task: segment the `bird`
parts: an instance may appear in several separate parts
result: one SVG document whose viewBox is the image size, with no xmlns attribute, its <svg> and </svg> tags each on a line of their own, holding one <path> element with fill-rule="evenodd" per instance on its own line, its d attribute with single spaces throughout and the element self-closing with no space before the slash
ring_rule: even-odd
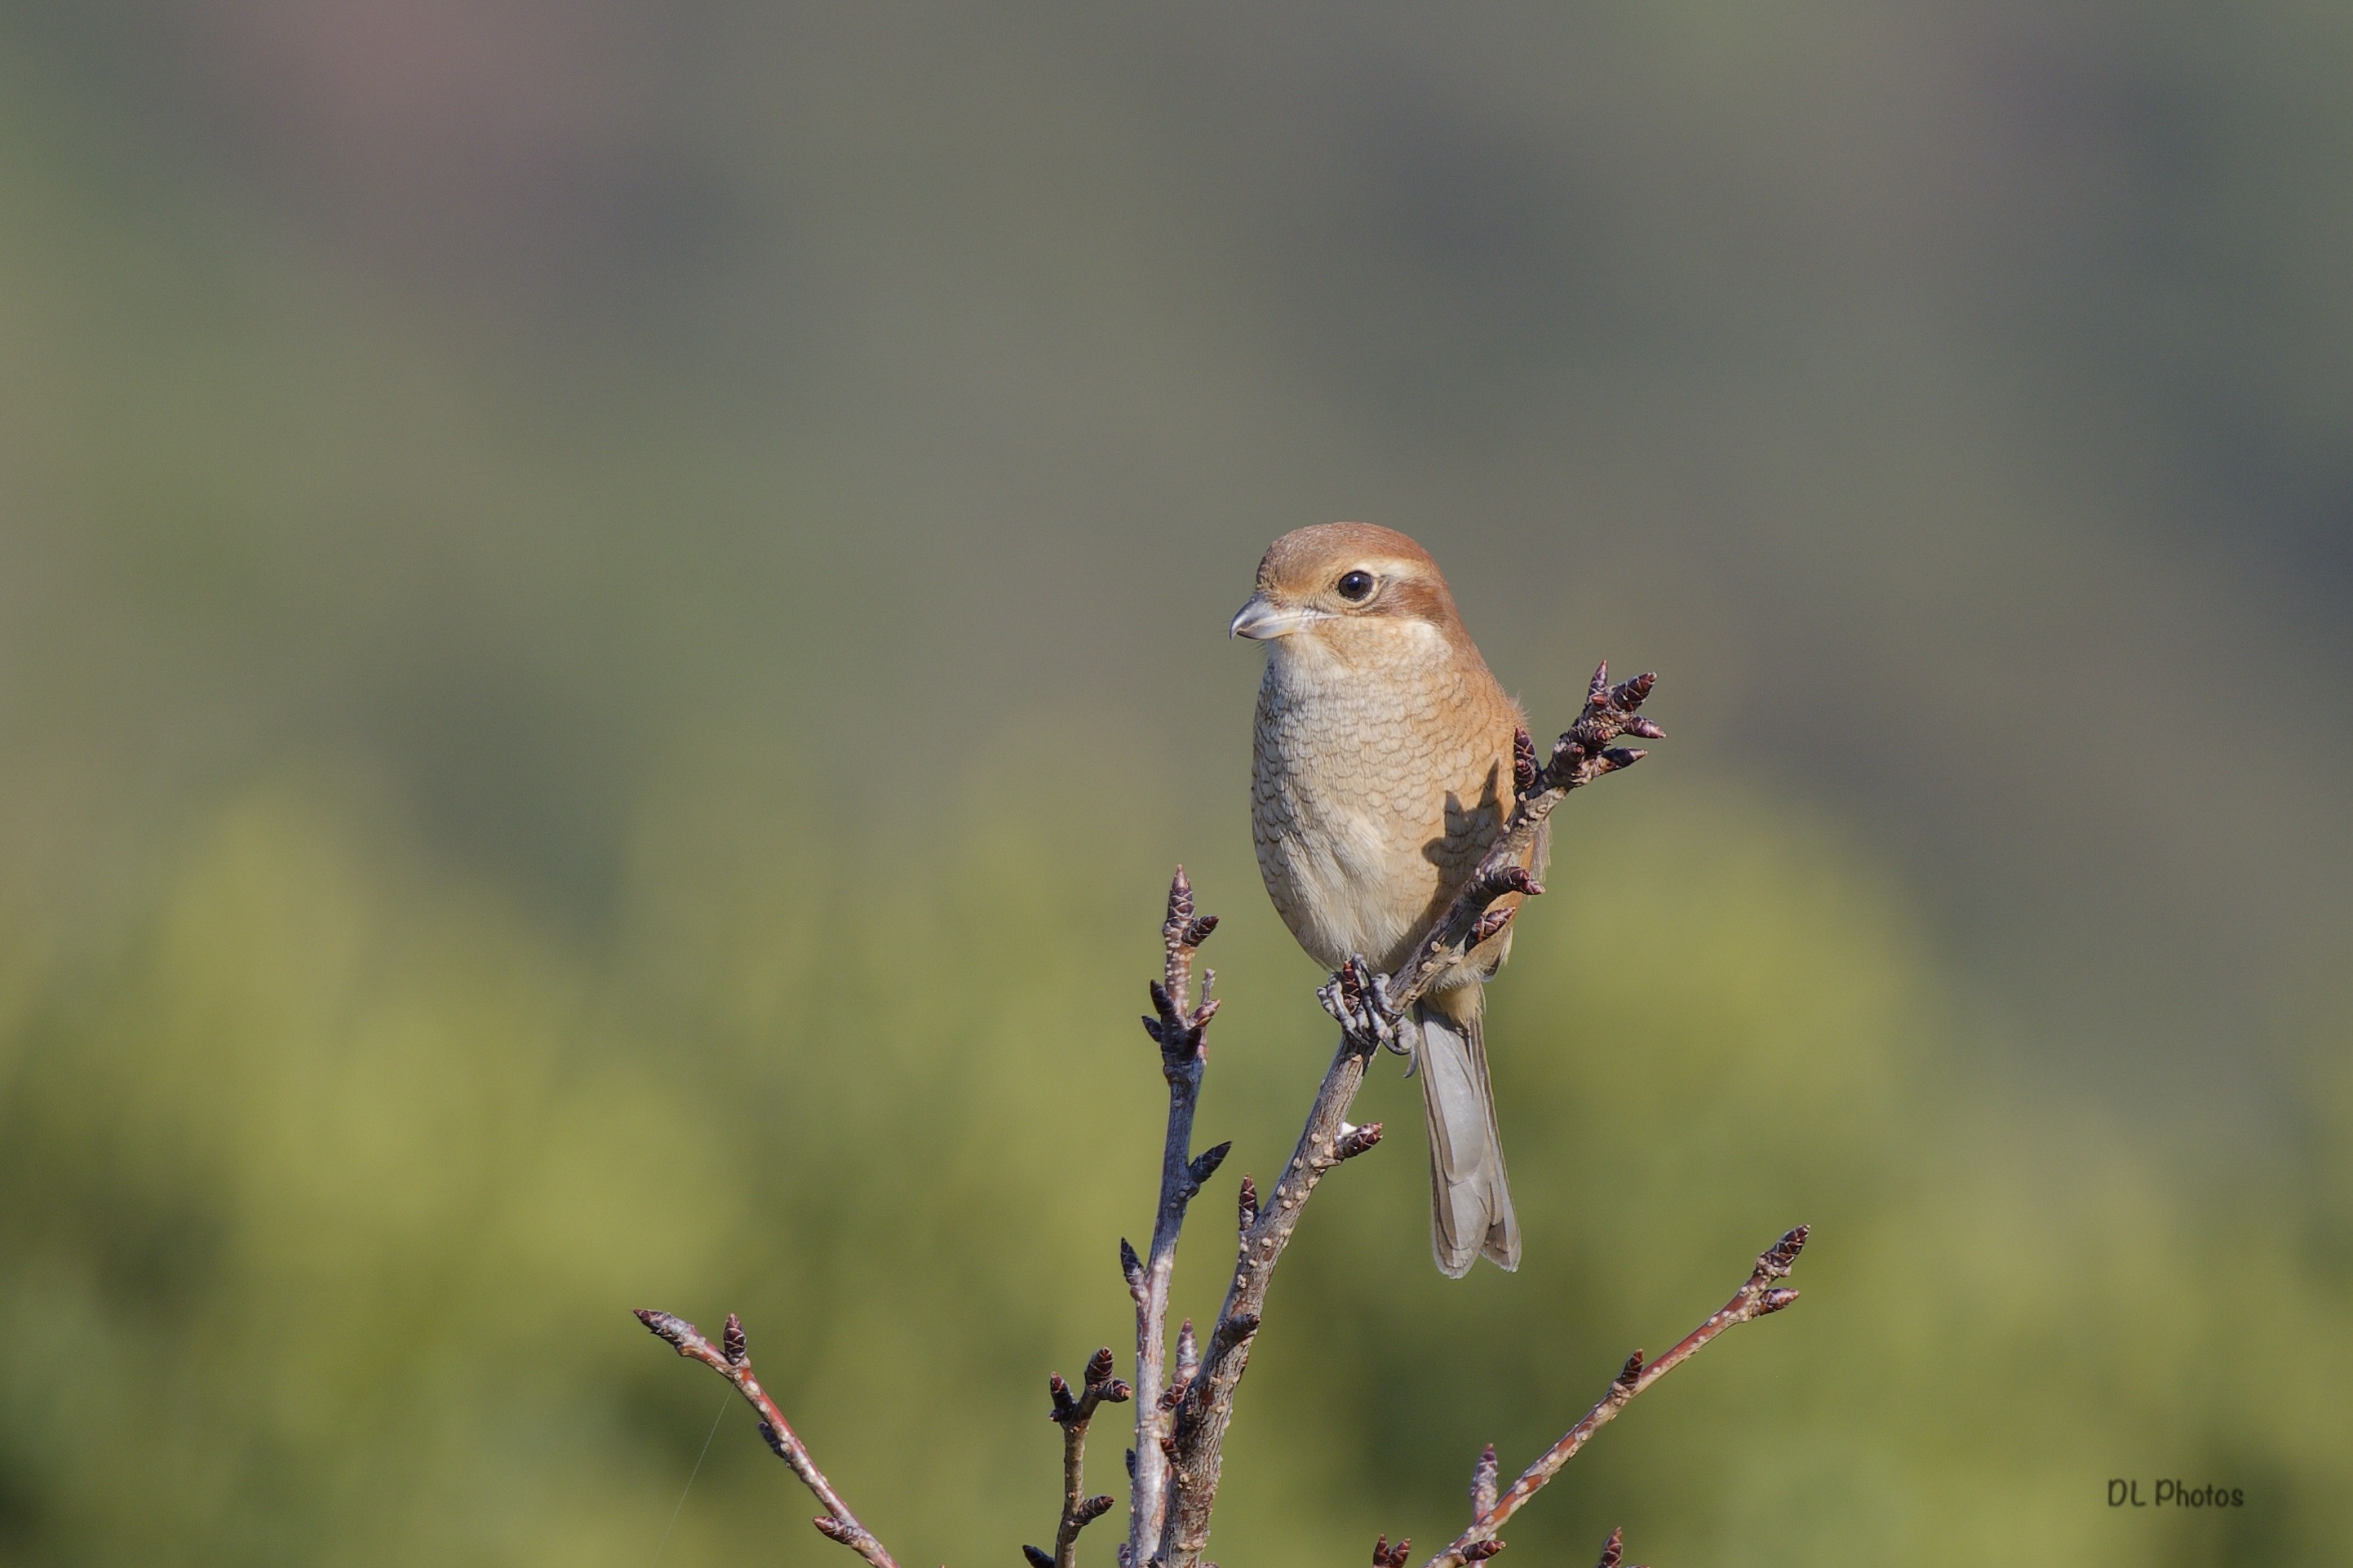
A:
<svg viewBox="0 0 2353 1568">
<path fill-rule="evenodd" d="M 1230 622 L 1229 635 L 1266 645 L 1253 731 L 1251 825 L 1258 863 L 1274 908 L 1309 956 L 1331 970 L 1357 956 L 1391 973 L 1451 902 L 1508 821 L 1514 804 L 1514 739 L 1525 721 L 1472 641 L 1437 562 L 1408 534 L 1362 522 L 1332 522 L 1297 529 L 1274 541 L 1259 563 L 1254 592 Z M 1419 1073 L 1430 1142 L 1433 1255 L 1442 1274 L 1460 1279 L 1481 1255 L 1512 1271 L 1523 1255 L 1498 1131 L 1483 1037 L 1484 987 L 1509 954 L 1509 925 L 1473 948 L 1413 1005 L 1413 1070 Z M 1528 871 L 1541 877 L 1549 845 L 1541 830 L 1529 848 Z"/>
</svg>

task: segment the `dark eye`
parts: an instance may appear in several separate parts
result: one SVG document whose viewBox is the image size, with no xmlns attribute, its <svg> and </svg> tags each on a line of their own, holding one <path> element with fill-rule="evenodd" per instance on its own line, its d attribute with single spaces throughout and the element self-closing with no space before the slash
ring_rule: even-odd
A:
<svg viewBox="0 0 2353 1568">
<path fill-rule="evenodd" d="M 1371 574 L 1361 570 L 1354 570 L 1341 576 L 1337 581 L 1336 589 L 1342 597 L 1352 602 L 1361 602 L 1370 596 L 1375 585 L 1375 579 Z"/>
</svg>

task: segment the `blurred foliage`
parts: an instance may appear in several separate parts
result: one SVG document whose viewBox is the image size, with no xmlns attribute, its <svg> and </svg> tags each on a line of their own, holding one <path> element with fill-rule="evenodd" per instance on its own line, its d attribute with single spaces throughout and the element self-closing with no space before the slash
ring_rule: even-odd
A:
<svg viewBox="0 0 2353 1568">
<path fill-rule="evenodd" d="M 721 1394 L 628 1318 L 630 1305 L 745 1317 L 764 1373 L 850 1497 L 907 1561 L 991 1562 L 1049 1529 L 1057 1472 L 1042 1376 L 1129 1331 L 1113 1244 L 1147 1222 L 1159 1081 L 1133 1014 L 1152 962 L 1158 879 L 1110 812 L 981 779 L 971 816 L 859 844 L 727 789 L 681 784 L 644 821 L 617 932 L 587 945 L 444 861 L 351 773 L 311 770 L 242 794 L 188 843 L 137 940 L 19 976 L 0 1046 L 0 1295 L 16 1326 L 0 1352 L 0 1552 L 22 1563 L 649 1562 Z M 1496 1004 L 1493 1047 L 1529 1253 L 1523 1273 L 1443 1282 L 1427 1262 L 1416 1089 L 1385 1068 L 1366 1093 L 1393 1138 L 1324 1190 L 1279 1282 L 1233 1443 L 1219 1548 L 1226 1561 L 1344 1561 L 1377 1530 L 1442 1540 L 1481 1441 L 1521 1464 L 1594 1397 L 1628 1348 L 1662 1348 L 1728 1293 L 1753 1252 L 1795 1219 L 1815 1224 L 1798 1310 L 1730 1337 L 1634 1407 L 1512 1531 L 1515 1553 L 1573 1561 L 1618 1521 L 1658 1562 L 1978 1563 L 2019 1549 L 2074 1563 L 2337 1562 L 2353 1541 L 2344 1275 L 2343 1075 L 2326 1082 L 2308 1157 L 2254 1160 L 2220 1194 L 2187 1186 L 2079 1110 L 2020 1100 L 1974 1070 L 1956 1007 L 1899 897 L 1834 836 L 1735 798 L 1635 775 L 1580 808 Z M 1276 1168 L 1327 1050 L 1306 967 L 1264 910 L 1248 866 L 1198 867 L 1224 973 L 1201 1131 L 1238 1152 L 1196 1208 L 1179 1304 L 1208 1312 L 1224 1270 L 1233 1174 Z M 793 1483 L 730 1407 L 667 1560 L 832 1562 Z M 2110 1513 L 2110 1474 L 2243 1485 L 2245 1510 L 2186 1518 Z M 1117 1421 L 1094 1452 L 1097 1481 L 1117 1477 Z"/>
<path fill-rule="evenodd" d="M 810 794 L 873 786 L 911 804 L 905 744 L 985 745 L 1007 709 L 1155 710 L 1130 772 L 1235 777 L 1251 661 L 1208 651 L 1266 541 L 1296 523 L 1352 515 L 1406 528 L 1434 549 L 1497 671 L 1541 713 L 1566 706 L 1600 655 L 1666 671 L 1683 764 L 1816 804 L 1901 876 L 1977 1006 L 2012 1009 L 2021 1065 L 2241 1131 L 2294 1092 L 2276 1004 L 2312 984 L 2353 921 L 2348 512 L 2353 503 L 2353 29 L 2344 7 L 2274 0 L 2226 14 L 2168 1 L 1452 11 L 1346 5 L 935 8 L 638 0 L 0 2 L 0 696 L 8 877 L 53 909 L 122 891 L 199 800 L 309 745 L 365 751 L 438 845 L 586 924 L 605 918 L 642 780 L 703 727 L 786 733 Z M 2261 755 L 2181 756 L 2187 716 L 2263 736 Z M 1235 820 L 1200 808 L 1172 826 L 1192 841 Z"/>
<path fill-rule="evenodd" d="M 1520 1461 L 1588 1403 L 1628 1348 L 1683 1331 L 1785 1224 L 1817 1223 L 1799 1310 L 1742 1333 L 1657 1390 L 1514 1528 L 1514 1554 L 1577 1562 L 1620 1521 L 1649 1562 L 2341 1563 L 2353 1546 L 2342 1300 L 2353 1279 L 2353 813 L 2352 534 L 2353 10 L 2306 4 L 1572 8 L 778 6 L 744 1 L 0 1 L 0 1562 L 651 1562 L 720 1396 L 627 1318 L 633 1305 L 747 1318 L 762 1367 L 849 1493 L 910 1563 L 984 1561 L 1046 1533 L 1056 1468 L 1040 1375 L 1125 1334 L 1113 1243 L 1146 1219 L 1158 1083 L 1134 1026 L 1168 861 L 1182 854 L 1229 924 L 1204 1135 L 1239 1141 L 1180 1275 L 1192 1310 L 1215 1300 L 1232 1173 L 1273 1170 L 1327 1048 L 1311 971 L 1263 906 L 1239 811 L 1254 659 L 1215 640 L 1267 538 L 1341 514 L 1407 527 L 1437 552 L 1493 664 L 1541 721 L 1571 704 L 1596 657 L 1661 669 L 1671 748 L 1577 807 L 1495 1011 L 1495 1052 L 1530 1262 L 1448 1287 L 1427 1263 L 1415 1088 L 1384 1072 L 1366 1100 L 1398 1133 L 1317 1198 L 1245 1390 L 1218 1552 L 1230 1563 L 1348 1561 L 1377 1531 L 1444 1537 L 1481 1441 Z M 663 1561 L 839 1558 L 732 1409 Z M 2246 1510 L 2180 1519 L 2105 1509 L 2111 1474 L 2242 1484 Z"/>
</svg>

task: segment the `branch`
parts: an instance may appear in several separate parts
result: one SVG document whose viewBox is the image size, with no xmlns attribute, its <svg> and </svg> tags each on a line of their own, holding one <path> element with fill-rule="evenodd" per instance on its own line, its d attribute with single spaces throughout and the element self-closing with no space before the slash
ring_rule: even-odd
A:
<svg viewBox="0 0 2353 1568">
<path fill-rule="evenodd" d="M 1663 738 L 1663 731 L 1638 711 L 1656 684 L 1653 673 L 1611 687 L 1605 663 L 1597 669 L 1579 717 L 1540 767 L 1525 730 L 1514 732 L 1514 810 L 1456 899 L 1393 974 L 1376 974 L 1361 958 L 1353 958 L 1318 991 L 1319 1001 L 1342 1027 L 1342 1038 L 1290 1161 L 1263 1208 L 1244 1205 L 1235 1273 L 1211 1336 L 1203 1373 L 1178 1388 L 1173 1428 L 1166 1433 L 1168 1500 L 1155 1554 L 1164 1568 L 1193 1568 L 1204 1550 L 1222 1467 L 1221 1447 L 1274 1269 L 1316 1185 L 1332 1167 L 1373 1147 L 1382 1136 L 1379 1124 L 1356 1129 L 1345 1120 L 1377 1047 L 1402 1048 L 1399 1029 L 1411 1005 L 1473 946 L 1501 931 L 1514 911 L 1490 908 L 1509 893 L 1530 897 L 1544 891 L 1527 868 L 1545 820 L 1567 793 L 1640 761 L 1644 752 L 1611 746 L 1622 735 Z M 1132 1527 L 1131 1564 L 1149 1564 L 1138 1542 L 1149 1537 Z"/>
<path fill-rule="evenodd" d="M 1273 1271 L 1316 1185 L 1333 1167 L 1377 1145 L 1383 1131 L 1378 1124 L 1355 1128 L 1344 1119 L 1362 1084 L 1372 1052 L 1394 1031 L 1377 1002 L 1382 982 L 1359 960 L 1354 960 L 1318 993 L 1328 1011 L 1343 1024 L 1343 1038 L 1313 1103 L 1305 1128 L 1282 1176 L 1262 1205 L 1247 1176 L 1244 1181 L 1236 1272 L 1202 1357 L 1202 1368 L 1178 1389 L 1170 1443 L 1169 1502 L 1155 1553 L 1166 1568 L 1193 1568 L 1204 1548 L 1221 1471 L 1221 1446 Z"/>
<path fill-rule="evenodd" d="M 681 1355 L 700 1361 L 725 1377 L 760 1416 L 760 1434 L 828 1510 L 811 1521 L 823 1535 L 850 1548 L 874 1568 L 898 1568 L 889 1552 L 851 1512 L 755 1376 L 749 1361 L 745 1337 L 739 1319 L 732 1312 L 726 1321 L 723 1348 L 714 1348 L 691 1322 L 667 1312 L 639 1309 L 636 1314 L 649 1330 L 672 1345 Z"/>
<path fill-rule="evenodd" d="M 1725 1304 L 1662 1357 L 1646 1364 L 1639 1349 L 1629 1359 L 1609 1389 L 1576 1426 L 1533 1463 L 1500 1498 L 1493 1497 L 1493 1449 L 1487 1449 L 1473 1477 L 1473 1521 L 1445 1550 L 1430 1559 L 1424 1568 L 1451 1568 L 1490 1558 L 1504 1548 L 1494 1532 L 1567 1465 L 1600 1427 L 1609 1423 L 1633 1398 L 1728 1329 L 1782 1310 L 1797 1300 L 1799 1292 L 1775 1283 L 1788 1277 L 1810 1231 L 1801 1225 L 1788 1232 L 1759 1257 L 1750 1277 Z M 1614 1565 L 1622 1542 L 1615 1531 L 1602 1556 L 1604 1565 Z"/>
<path fill-rule="evenodd" d="M 1025 1545 L 1032 1568 L 1074 1568 L 1079 1531 L 1111 1508 L 1111 1497 L 1083 1495 L 1083 1439 L 1099 1405 L 1137 1399 L 1136 1447 L 1127 1457 L 1132 1487 L 1130 1536 L 1118 1553 L 1124 1568 L 1197 1568 L 1221 1475 L 1221 1447 L 1275 1268 L 1324 1174 L 1380 1142 L 1382 1128 L 1345 1121 L 1375 1050 L 1409 1047 L 1409 1007 L 1472 949 L 1505 930 L 1522 900 L 1544 891 L 1530 870 L 1548 814 L 1567 793 L 1641 759 L 1642 751 L 1612 746 L 1624 734 L 1658 739 L 1663 732 L 1638 711 L 1656 681 L 1650 674 L 1610 687 L 1605 665 L 1596 672 L 1580 716 L 1541 766 L 1525 730 L 1514 732 L 1514 810 L 1452 903 L 1393 973 L 1381 974 L 1354 957 L 1317 992 L 1343 1035 L 1291 1158 L 1264 1203 L 1250 1176 L 1240 1184 L 1238 1256 L 1232 1282 L 1205 1342 L 1185 1321 L 1170 1372 L 1166 1324 L 1173 1262 L 1188 1205 L 1229 1152 L 1229 1143 L 1191 1153 L 1194 1120 L 1206 1066 L 1206 1029 L 1219 1008 L 1208 970 L 1194 993 L 1193 959 L 1218 922 L 1196 912 L 1191 887 L 1180 867 L 1172 880 L 1163 928 L 1164 967 L 1145 1026 L 1159 1047 L 1169 1096 L 1156 1221 L 1145 1257 L 1122 1240 L 1122 1266 L 1136 1311 L 1137 1358 L 1134 1390 L 1114 1377 L 1108 1347 L 1089 1360 L 1080 1395 L 1054 1376 L 1052 1417 L 1064 1428 L 1064 1497 L 1052 1554 Z M 1473 1473 L 1473 1523 L 1431 1568 L 1480 1562 L 1503 1550 L 1493 1533 L 1637 1393 L 1732 1324 L 1780 1309 L 1796 1292 L 1767 1286 L 1785 1275 L 1806 1235 L 1800 1226 L 1764 1257 L 1742 1292 L 1667 1355 L 1646 1368 L 1637 1352 L 1601 1403 L 1500 1497 L 1492 1447 Z M 722 1373 L 761 1415 L 761 1433 L 828 1510 L 815 1525 L 877 1568 L 897 1568 L 888 1552 L 849 1511 L 751 1372 L 739 1321 L 730 1315 L 723 1348 L 714 1349 L 691 1324 L 665 1312 L 639 1311 L 645 1324 L 681 1352 Z M 1377 1546 L 1376 1568 L 1404 1568 L 1409 1542 Z M 1616 1568 L 1620 1539 L 1613 1533 L 1602 1568 Z"/>
<path fill-rule="evenodd" d="M 1445 914 L 1433 923 L 1409 956 L 1388 978 L 1384 1002 L 1393 1023 L 1472 948 L 1503 931 L 1516 909 L 1491 910 L 1505 895 L 1537 896 L 1545 890 L 1529 869 L 1538 833 L 1552 811 L 1568 793 L 1641 761 L 1647 753 L 1643 749 L 1614 747 L 1612 742 L 1627 734 L 1651 740 L 1664 738 L 1664 731 L 1639 712 L 1658 680 L 1651 671 L 1615 686 L 1609 684 L 1607 661 L 1597 668 L 1577 721 L 1556 741 L 1549 759 L 1539 766 L 1532 740 L 1525 728 L 1514 731 L 1514 809 Z"/>
<path fill-rule="evenodd" d="M 1074 1397 L 1060 1374 L 1049 1375 L 1052 1406 L 1049 1416 L 1062 1427 L 1064 1441 L 1064 1500 L 1052 1554 L 1026 1544 L 1022 1550 L 1032 1568 L 1075 1568 L 1077 1539 L 1082 1529 L 1108 1511 L 1116 1500 L 1108 1494 L 1086 1497 L 1083 1487 L 1083 1453 L 1089 1424 L 1099 1404 L 1125 1402 L 1133 1395 L 1132 1386 L 1113 1375 L 1113 1354 L 1108 1346 L 1099 1349 L 1085 1365 L 1081 1394 Z"/>
<path fill-rule="evenodd" d="M 1206 1063 L 1206 1030 L 1219 1004 L 1211 997 L 1215 971 L 1204 971 L 1197 1004 L 1188 1006 L 1194 954 L 1217 927 L 1216 916 L 1196 916 L 1192 888 L 1180 865 L 1172 879 L 1163 928 L 1165 973 L 1149 989 L 1156 1016 L 1144 1019 L 1145 1028 L 1159 1047 L 1169 1096 L 1158 1205 L 1148 1255 L 1140 1260 L 1125 1239 L 1121 1243 L 1123 1269 L 1136 1309 L 1136 1440 L 1133 1452 L 1130 1533 L 1123 1562 L 1144 1564 L 1161 1531 L 1166 1496 L 1166 1450 L 1170 1413 L 1164 1401 L 1166 1358 L 1166 1330 L 1170 1277 L 1187 1206 L 1223 1160 L 1231 1144 L 1223 1142 L 1195 1158 L 1191 1152 L 1194 1119 Z"/>
</svg>

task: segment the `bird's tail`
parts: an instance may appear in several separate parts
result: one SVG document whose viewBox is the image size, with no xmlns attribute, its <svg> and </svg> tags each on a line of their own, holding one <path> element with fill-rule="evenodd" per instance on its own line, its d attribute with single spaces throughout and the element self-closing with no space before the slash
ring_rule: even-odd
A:
<svg viewBox="0 0 2353 1568">
<path fill-rule="evenodd" d="M 1463 1276 L 1482 1253 L 1509 1271 L 1518 1267 L 1522 1249 L 1496 1125 L 1481 1019 L 1474 1010 L 1466 1023 L 1424 1003 L 1415 1004 L 1420 1036 L 1420 1072 L 1430 1145 L 1432 1189 L 1432 1247 L 1438 1268 L 1451 1279 Z"/>
</svg>

